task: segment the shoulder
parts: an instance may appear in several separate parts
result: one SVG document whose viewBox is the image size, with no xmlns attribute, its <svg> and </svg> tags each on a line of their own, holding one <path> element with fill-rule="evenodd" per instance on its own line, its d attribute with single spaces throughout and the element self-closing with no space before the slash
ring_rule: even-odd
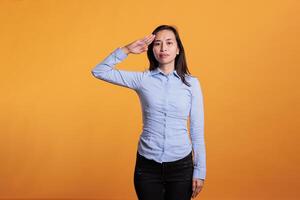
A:
<svg viewBox="0 0 300 200">
<path fill-rule="evenodd" d="M 190 89 L 192 94 L 192 96 L 197 96 L 202 95 L 202 87 L 200 82 L 200 78 L 197 76 L 189 75 L 188 78 L 186 78 L 190 84 L 191 85 Z"/>
<path fill-rule="evenodd" d="M 194 87 L 200 85 L 200 81 L 198 76 L 190 75 L 186 75 L 185 78 L 187 81 L 188 82 L 190 83 L 192 87 Z"/>
<path fill-rule="evenodd" d="M 146 69 L 142 71 L 136 71 L 134 72 L 136 76 L 140 83 L 141 82 L 142 83 L 143 82 L 145 78 L 147 78 L 150 74 L 149 70 Z"/>
<path fill-rule="evenodd" d="M 151 71 L 149 69 L 145 69 L 142 71 L 140 71 L 141 76 L 144 78 L 151 75 Z"/>
</svg>

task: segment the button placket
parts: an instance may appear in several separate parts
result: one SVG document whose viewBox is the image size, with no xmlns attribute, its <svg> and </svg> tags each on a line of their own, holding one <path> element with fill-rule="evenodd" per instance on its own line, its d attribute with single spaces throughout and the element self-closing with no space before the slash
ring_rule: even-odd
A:
<svg viewBox="0 0 300 200">
<path fill-rule="evenodd" d="M 168 89 L 169 85 L 169 76 L 166 76 L 165 91 L 166 100 L 165 101 L 165 110 L 164 115 L 165 125 L 165 129 L 167 126 L 167 116 L 168 104 L 169 100 L 168 97 L 169 87 Z"/>
<path fill-rule="evenodd" d="M 168 108 L 167 110 L 168 104 L 168 90 L 169 76 L 165 76 L 164 89 L 164 95 L 165 99 L 164 104 L 164 114 L 163 112 L 164 116 L 164 136 L 163 134 L 164 140 L 164 147 L 162 148 L 166 149 L 165 148 L 166 143 L 165 143 L 167 136 L 167 112 Z"/>
</svg>

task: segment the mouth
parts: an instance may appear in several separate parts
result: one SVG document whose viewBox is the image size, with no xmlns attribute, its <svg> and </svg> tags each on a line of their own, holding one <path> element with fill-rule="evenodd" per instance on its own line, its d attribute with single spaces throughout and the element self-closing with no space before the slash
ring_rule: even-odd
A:
<svg viewBox="0 0 300 200">
<path fill-rule="evenodd" d="M 159 56 L 160 58 L 164 58 L 170 56 L 167 54 L 160 54 Z"/>
</svg>

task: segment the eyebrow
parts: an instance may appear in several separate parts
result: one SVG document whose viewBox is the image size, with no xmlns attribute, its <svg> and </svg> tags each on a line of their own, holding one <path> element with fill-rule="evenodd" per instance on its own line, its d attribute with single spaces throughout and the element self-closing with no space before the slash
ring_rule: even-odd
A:
<svg viewBox="0 0 300 200">
<path fill-rule="evenodd" d="M 169 39 L 165 39 L 168 40 L 174 40 L 171 38 L 167 38 Z M 153 40 L 156 41 L 162 41 L 160 40 Z"/>
</svg>

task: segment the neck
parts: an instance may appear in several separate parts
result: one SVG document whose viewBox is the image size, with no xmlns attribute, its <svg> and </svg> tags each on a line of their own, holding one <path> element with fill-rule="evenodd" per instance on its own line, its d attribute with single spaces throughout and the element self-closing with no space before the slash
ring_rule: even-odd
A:
<svg viewBox="0 0 300 200">
<path fill-rule="evenodd" d="M 169 63 L 167 64 L 162 64 L 158 67 L 166 74 L 168 74 L 172 72 L 172 70 L 173 72 L 175 68 L 174 67 L 174 63 Z"/>
</svg>

